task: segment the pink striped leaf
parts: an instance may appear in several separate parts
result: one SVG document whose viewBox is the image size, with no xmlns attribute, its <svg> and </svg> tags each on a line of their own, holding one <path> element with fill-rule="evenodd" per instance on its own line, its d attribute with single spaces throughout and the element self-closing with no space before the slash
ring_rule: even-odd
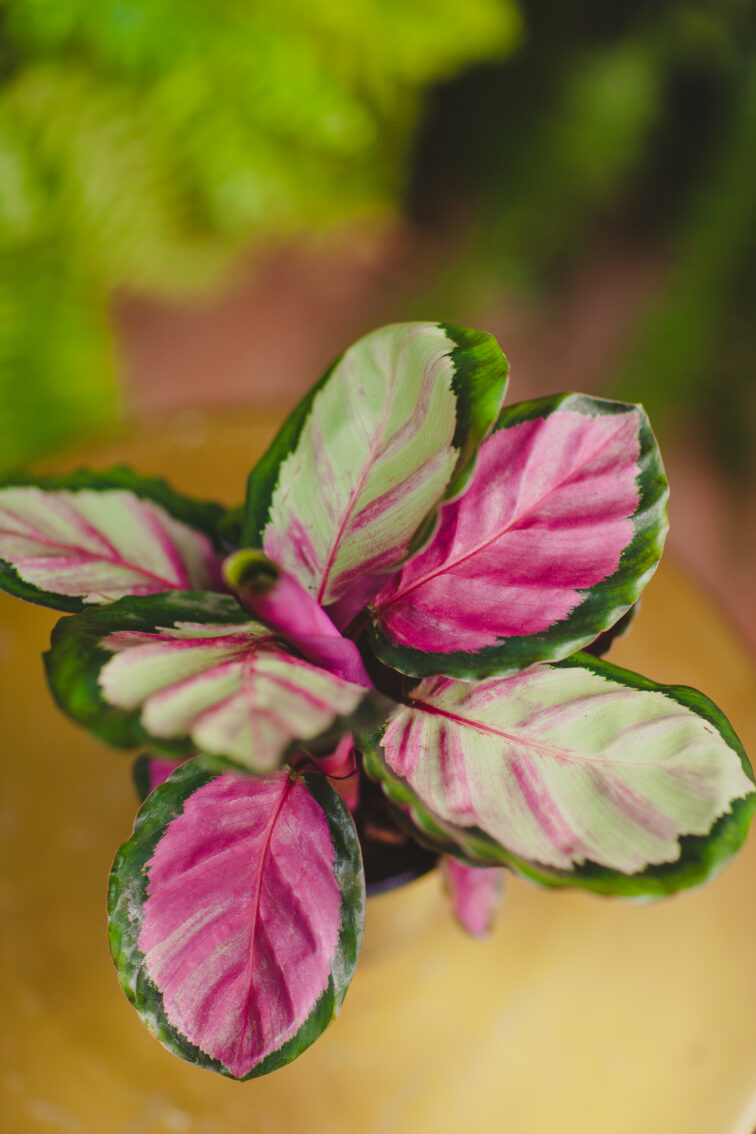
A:
<svg viewBox="0 0 756 1134">
<path fill-rule="evenodd" d="M 143 595 L 170 590 L 223 590 L 220 573 L 220 528 L 225 511 L 218 505 L 190 500 L 177 494 L 162 480 L 139 477 L 121 466 L 104 473 L 82 471 L 65 476 L 35 479 L 20 477 L 6 479 L 0 487 L 0 588 L 27 600 L 61 610 L 76 611 L 87 605 L 108 603 L 128 595 Z"/>
<path fill-rule="evenodd" d="M 464 497 L 443 507 L 440 528 L 432 543 L 390 578 L 372 602 L 371 646 L 382 662 L 413 676 L 445 675 L 468 678 L 515 673 L 539 661 L 559 660 L 582 648 L 619 620 L 632 605 L 657 567 L 667 530 L 666 511 L 667 487 L 656 443 L 642 408 L 578 395 L 562 395 L 504 409 L 493 434 L 483 445 L 474 478 Z"/>
<path fill-rule="evenodd" d="M 349 813 L 321 775 L 279 772 L 260 778 L 214 769 L 201 759 L 188 761 L 150 794 L 139 813 L 132 838 L 119 851 L 112 868 L 109 894 L 110 944 L 123 988 L 151 1033 L 172 1052 L 190 1062 L 236 1079 L 249 1079 L 271 1071 L 293 1060 L 318 1037 L 338 1012 L 352 976 L 362 942 L 365 894 L 359 843 Z"/>
<path fill-rule="evenodd" d="M 443 878 L 453 911 L 462 928 L 475 937 L 484 938 L 491 932 L 495 915 L 502 899 L 505 872 L 503 868 L 474 866 L 468 865 L 451 856 L 445 856 L 440 863 Z"/>
<path fill-rule="evenodd" d="M 390 798 L 409 810 L 421 833 L 443 850 L 453 843 L 468 862 L 505 864 L 547 885 L 577 885 L 605 893 L 657 895 L 699 883 L 731 857 L 744 839 L 754 806 L 753 776 L 740 743 L 723 714 L 702 694 L 681 687 L 661 686 L 586 654 L 559 663 L 538 665 L 519 675 L 470 683 L 442 677 L 424 679 L 378 733 L 361 740 L 366 771 L 381 781 Z"/>
<path fill-rule="evenodd" d="M 408 323 L 389 326 L 363 337 L 336 362 L 290 416 L 269 450 L 250 475 L 242 543 L 261 548 L 324 606 L 338 605 L 333 618 L 342 628 L 381 584 L 381 573 L 401 562 L 431 534 L 439 503 L 460 493 L 469 479 L 478 445 L 496 421 L 505 390 L 508 364 L 491 335 L 435 323 Z"/>
<path fill-rule="evenodd" d="M 128 599 L 61 620 L 53 633 L 52 646 L 46 657 L 48 679 L 57 701 L 68 714 L 110 743 L 124 747 L 143 745 L 167 755 L 187 755 L 198 752 L 224 757 L 255 772 L 268 772 L 283 760 L 291 747 L 303 741 L 316 753 L 330 751 L 341 734 L 383 719 L 391 703 L 373 690 L 354 684 L 294 656 L 267 628 L 248 618 L 230 595 L 172 592 L 162 595 Z"/>
</svg>

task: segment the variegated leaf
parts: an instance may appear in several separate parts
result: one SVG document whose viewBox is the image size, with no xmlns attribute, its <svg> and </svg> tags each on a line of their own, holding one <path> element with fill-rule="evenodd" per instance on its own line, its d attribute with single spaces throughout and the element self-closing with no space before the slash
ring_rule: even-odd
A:
<svg viewBox="0 0 756 1134">
<path fill-rule="evenodd" d="M 498 867 L 484 867 L 468 865 L 451 856 L 445 856 L 440 863 L 442 874 L 454 914 L 462 927 L 474 937 L 485 938 L 491 931 L 495 915 L 502 898 L 505 871 Z"/>
<path fill-rule="evenodd" d="M 340 358 L 294 412 L 250 477 L 243 534 L 246 545 L 261 547 L 323 605 L 339 604 L 334 620 L 342 627 L 380 585 L 380 573 L 400 562 L 430 534 L 438 503 L 459 493 L 467 482 L 479 443 L 495 422 L 506 386 L 507 364 L 495 341 L 487 334 L 431 323 L 408 323 L 389 326 L 364 337 Z"/>
<path fill-rule="evenodd" d="M 123 988 L 149 1030 L 171 1051 L 190 1062 L 239 1080 L 259 1076 L 290 1062 L 319 1036 L 338 1012 L 352 976 L 361 945 L 364 916 L 364 881 L 358 841 L 348 811 L 321 776 L 279 772 L 265 778 L 208 770 L 203 760 L 190 760 L 150 795 L 138 815 L 132 838 L 118 852 L 110 878 L 109 907 L 111 948 Z"/>
<path fill-rule="evenodd" d="M 122 467 L 105 473 L 81 472 L 55 478 L 11 478 L 0 484 L 0 588 L 33 602 L 67 611 L 81 610 L 85 605 L 111 602 L 126 595 L 143 595 L 170 590 L 221 589 L 218 527 L 224 514 L 221 506 L 184 499 L 161 480 L 141 478 Z"/>
<path fill-rule="evenodd" d="M 522 674 L 473 684 L 446 678 L 426 679 L 413 690 L 409 704 L 395 711 L 383 732 L 362 741 L 366 767 L 396 802 L 411 809 L 412 818 L 436 846 L 452 839 L 470 861 L 506 863 L 549 885 L 575 884 L 606 893 L 662 893 L 699 883 L 731 856 L 742 842 L 754 807 L 752 773 L 736 735 L 719 710 L 700 693 L 680 687 L 660 686 L 585 654 L 557 664 L 537 666 Z"/>
<path fill-rule="evenodd" d="M 562 395 L 505 409 L 492 436 L 484 443 L 472 484 L 462 499 L 445 505 L 437 537 L 386 583 L 372 603 L 372 648 L 384 663 L 413 676 L 445 675 L 468 678 L 515 673 L 536 662 L 561 659 L 582 648 L 619 620 L 634 602 L 657 566 L 667 529 L 666 512 L 667 487 L 657 446 L 642 408 L 578 395 Z"/>
<path fill-rule="evenodd" d="M 336 676 L 293 655 L 262 625 L 249 619 L 230 596 L 173 592 L 164 595 L 129 599 L 62 620 L 55 629 L 46 662 L 51 688 L 63 710 L 107 741 L 125 747 L 143 744 L 166 753 L 184 755 L 198 751 L 224 757 L 257 772 L 267 772 L 281 762 L 291 746 L 299 741 L 329 749 L 340 735 L 369 720 L 376 722 L 384 717 L 389 703 L 377 693 Z"/>
</svg>

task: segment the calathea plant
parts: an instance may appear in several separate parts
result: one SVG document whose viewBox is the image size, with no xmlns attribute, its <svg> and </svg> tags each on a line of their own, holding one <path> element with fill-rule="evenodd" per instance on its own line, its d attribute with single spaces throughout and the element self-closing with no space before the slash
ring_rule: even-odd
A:
<svg viewBox="0 0 756 1134">
<path fill-rule="evenodd" d="M 640 407 L 569 394 L 502 408 L 508 364 L 490 335 L 439 324 L 417 323 L 385 327 L 348 349 L 295 410 L 250 476 L 245 507 L 232 511 L 182 498 L 165 484 L 121 469 L 45 479 L 17 475 L 0 486 L 0 582 L 11 593 L 70 613 L 54 629 L 46 664 L 51 689 L 63 711 L 114 746 L 145 749 L 136 766 L 145 797 L 132 835 L 115 857 L 109 893 L 110 941 L 123 988 L 153 1034 L 179 1056 L 239 1080 L 263 1074 L 293 1059 L 320 1034 L 340 1008 L 360 950 L 366 899 L 361 846 L 375 878 L 378 845 L 400 874 L 440 855 L 459 917 L 473 932 L 485 931 L 505 867 L 547 887 L 577 886 L 605 895 L 658 896 L 700 883 L 725 863 L 743 841 L 755 802 L 752 774 L 734 730 L 714 704 L 692 689 L 657 685 L 594 656 L 628 615 L 658 563 L 665 535 L 667 486 L 654 437 Z"/>
</svg>

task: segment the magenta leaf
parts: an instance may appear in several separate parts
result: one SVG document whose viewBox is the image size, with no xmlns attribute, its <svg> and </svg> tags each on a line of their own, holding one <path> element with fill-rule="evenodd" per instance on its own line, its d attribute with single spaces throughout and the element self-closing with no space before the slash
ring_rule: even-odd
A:
<svg viewBox="0 0 756 1134">
<path fill-rule="evenodd" d="M 441 861 L 441 871 L 454 913 L 461 926 L 473 936 L 480 938 L 487 937 L 492 928 L 494 917 L 502 898 L 505 872 L 503 868 L 470 866 L 451 856 L 445 856 Z"/>
<path fill-rule="evenodd" d="M 0 486 L 0 588 L 29 601 L 71 612 L 88 605 L 108 603 L 127 595 L 143 595 L 170 590 L 221 590 L 219 529 L 225 512 L 218 505 L 190 500 L 173 491 L 163 480 L 140 478 L 123 467 L 105 473 L 81 472 L 55 478 L 8 478 Z"/>
<path fill-rule="evenodd" d="M 465 487 L 476 459 L 477 447 L 495 423 L 505 391 L 508 365 L 492 336 L 441 324 L 419 322 L 390 325 L 367 335 L 347 350 L 299 405 L 250 476 L 243 530 L 244 544 L 261 548 L 304 586 L 321 606 L 336 606 L 333 619 L 342 628 L 381 585 L 381 573 L 396 566 L 430 536 L 440 501 L 456 496 Z"/>
<path fill-rule="evenodd" d="M 199 752 L 224 757 L 254 772 L 268 772 L 279 765 L 291 749 L 304 742 L 313 753 L 329 752 L 342 734 L 383 719 L 391 703 L 376 691 L 345 680 L 292 654 L 266 627 L 248 618 L 230 595 L 172 592 L 160 595 L 126 599 L 61 620 L 53 633 L 51 649 L 45 658 L 50 686 L 63 710 L 109 743 L 124 747 L 144 745 L 165 755 L 184 756 Z"/>
<path fill-rule="evenodd" d="M 138 815 L 133 836 L 118 852 L 111 874 L 109 902 L 111 948 L 123 988 L 149 1030 L 172 1052 L 191 1062 L 236 1079 L 257 1077 L 290 1062 L 316 1039 L 339 1011 L 360 951 L 364 918 L 364 880 L 358 841 L 350 815 L 321 775 L 280 772 L 263 778 L 216 770 L 196 759 L 187 762 L 149 796 Z"/>
<path fill-rule="evenodd" d="M 377 734 L 359 739 L 366 771 L 381 782 L 390 798 L 408 811 L 422 838 L 442 850 L 456 849 L 468 862 L 506 865 L 547 885 L 576 885 L 605 893 L 655 895 L 697 884 L 721 867 L 742 844 L 756 803 L 752 773 L 738 738 L 720 711 L 700 693 L 680 687 L 661 686 L 601 660 L 579 654 L 561 663 L 535 666 L 521 674 L 472 683 L 440 677 L 423 680 Z"/>
<path fill-rule="evenodd" d="M 641 408 L 572 394 L 505 408 L 494 432 L 483 445 L 473 481 L 464 496 L 442 508 L 440 529 L 432 542 L 390 578 L 372 602 L 371 646 L 382 662 L 413 676 L 439 674 L 467 678 L 515 673 L 536 662 L 561 659 L 584 647 L 620 619 L 635 601 L 658 564 L 667 528 L 666 513 L 667 487 L 656 443 Z"/>
</svg>

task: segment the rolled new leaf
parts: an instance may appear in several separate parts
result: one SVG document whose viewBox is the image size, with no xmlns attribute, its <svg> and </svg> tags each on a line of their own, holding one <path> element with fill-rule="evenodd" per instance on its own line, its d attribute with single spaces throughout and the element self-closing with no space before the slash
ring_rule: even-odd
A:
<svg viewBox="0 0 756 1134">
<path fill-rule="evenodd" d="M 683 687 L 661 686 L 600 660 L 581 655 L 557 664 L 541 665 L 517 676 L 470 683 L 445 678 L 425 679 L 377 735 L 362 739 L 366 770 L 381 781 L 390 797 L 411 811 L 412 818 L 431 842 L 445 850 L 451 840 L 469 862 L 505 864 L 549 886 L 574 885 L 609 894 L 658 895 L 700 883 L 729 859 L 742 844 L 754 809 L 753 776 L 740 743 L 723 714 L 704 695 Z"/>
<path fill-rule="evenodd" d="M 291 747 L 303 742 L 329 750 L 342 734 L 382 719 L 391 703 L 374 691 L 349 682 L 295 656 L 264 626 L 247 618 L 230 595 L 173 592 L 163 595 L 128 599 L 61 620 L 53 631 L 51 649 L 45 656 L 48 679 L 57 702 L 70 716 L 109 743 L 123 747 L 146 746 L 165 755 L 184 756 L 200 752 L 227 758 L 255 772 L 268 772 L 283 760 Z"/>
<path fill-rule="evenodd" d="M 256 549 L 240 549 L 229 556 L 222 565 L 223 577 L 243 608 L 267 625 L 308 660 L 349 681 L 372 688 L 372 682 L 365 668 L 356 643 L 342 635 L 324 609 L 294 577 L 283 571 L 262 552 Z"/>
<path fill-rule="evenodd" d="M 641 407 L 576 395 L 561 395 L 504 409 L 490 438 L 483 444 L 474 478 L 464 497 L 443 507 L 440 527 L 432 542 L 391 577 L 371 602 L 371 647 L 384 664 L 416 677 L 440 673 L 466 679 L 515 673 L 537 662 L 561 659 L 584 647 L 621 618 L 637 598 L 658 564 L 667 530 L 667 486 L 656 442 Z"/>
<path fill-rule="evenodd" d="M 0 588 L 31 602 L 66 611 L 78 611 L 89 605 L 108 603 L 127 595 L 142 595 L 172 590 L 223 590 L 220 573 L 221 539 L 218 532 L 225 511 L 218 505 L 184 498 L 159 479 L 140 477 L 121 466 L 104 473 L 82 471 L 59 477 L 31 478 L 21 476 L 6 478 L 0 486 Z"/>
<path fill-rule="evenodd" d="M 337 1014 L 353 974 L 362 941 L 365 894 L 359 843 L 348 811 L 322 777 L 281 772 L 262 778 L 209 770 L 200 760 L 190 760 L 150 794 L 138 815 L 133 835 L 115 857 L 109 888 L 109 937 L 122 986 L 150 1032 L 168 1049 L 187 1061 L 236 1079 L 248 1079 L 270 1072 L 294 1059 L 317 1038 Z"/>
<path fill-rule="evenodd" d="M 368 335 L 347 350 L 295 410 L 249 478 L 243 540 L 249 546 L 260 546 L 323 605 L 340 604 L 334 620 L 342 627 L 380 585 L 380 573 L 396 565 L 430 535 L 439 503 L 463 490 L 474 464 L 477 447 L 496 421 L 506 387 L 508 364 L 492 336 L 436 323 L 408 323 L 389 326 Z"/>
</svg>

